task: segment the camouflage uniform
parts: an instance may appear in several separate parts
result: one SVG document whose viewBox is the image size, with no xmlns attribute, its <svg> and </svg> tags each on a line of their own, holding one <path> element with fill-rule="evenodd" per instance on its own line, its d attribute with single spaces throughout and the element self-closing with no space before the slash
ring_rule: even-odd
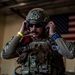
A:
<svg viewBox="0 0 75 75">
<path fill-rule="evenodd" d="M 6 59 L 14 58 L 15 57 L 19 57 L 17 61 L 19 64 L 22 64 L 22 71 L 20 72 L 24 73 L 21 75 L 29 74 L 29 73 L 33 75 L 37 74 L 40 75 L 40 74 L 42 75 L 46 74 L 57 75 L 64 75 L 65 69 L 62 55 L 58 53 L 58 51 L 61 52 L 59 51 L 62 46 L 62 45 L 61 43 L 61 47 L 59 48 L 58 49 L 59 45 L 57 44 L 58 43 L 53 41 L 52 43 L 51 39 L 48 38 L 40 42 L 38 40 L 38 43 L 34 41 L 34 39 L 30 37 L 26 37 L 19 41 L 18 43 L 16 42 L 15 42 L 18 38 L 19 37 L 14 37 L 11 41 L 7 43 L 5 47 L 3 48 L 2 53 L 2 57 Z M 12 49 L 11 45 L 12 46 L 16 43 L 17 43 L 17 44 L 15 50 L 14 49 L 15 53 L 13 55 L 13 52 L 10 56 L 8 50 L 8 49 L 11 50 L 12 50 Z M 68 43 L 65 43 L 67 44 L 63 43 L 65 44 L 64 46 L 63 47 L 66 51 L 65 46 L 68 48 L 70 47 L 70 49 L 74 49 L 75 50 L 72 44 Z M 61 42 L 62 39 L 63 42 L 65 41 L 63 41 L 62 38 L 58 38 L 57 40 Z M 74 56 L 69 57 L 70 55 L 66 58 L 73 58 Z M 64 54 L 62 53 L 65 57 L 66 56 L 67 56 L 67 52 L 65 56 L 65 52 Z M 48 46 L 48 48 L 46 47 L 46 43 Z M 45 43 L 43 42 L 47 42 Z M 62 50 L 60 51 L 62 52 Z M 36 44 L 33 44 L 34 43 Z M 45 44 L 42 44 L 43 43 Z"/>
</svg>

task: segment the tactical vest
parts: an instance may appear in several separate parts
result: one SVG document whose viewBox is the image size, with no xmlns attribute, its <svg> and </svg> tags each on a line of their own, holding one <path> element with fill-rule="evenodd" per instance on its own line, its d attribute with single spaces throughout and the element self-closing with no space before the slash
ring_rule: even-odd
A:
<svg viewBox="0 0 75 75">
<path fill-rule="evenodd" d="M 24 50 L 20 57 L 19 56 L 18 62 L 21 63 L 21 75 L 46 75 L 44 74 L 48 75 L 46 74 L 50 75 L 54 75 L 52 74 L 53 68 L 53 64 L 52 66 L 53 62 L 53 57 L 51 48 L 50 48 L 52 44 L 51 40 L 47 38 L 46 40 L 44 39 L 41 41 L 36 41 L 36 40 L 32 42 L 30 42 L 27 46 L 23 47 L 23 51 Z M 56 49 L 55 47 L 54 49 Z"/>
</svg>

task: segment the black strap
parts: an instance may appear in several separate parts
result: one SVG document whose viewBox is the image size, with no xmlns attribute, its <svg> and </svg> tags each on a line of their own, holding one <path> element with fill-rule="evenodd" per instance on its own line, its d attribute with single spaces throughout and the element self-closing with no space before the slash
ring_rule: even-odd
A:
<svg viewBox="0 0 75 75">
<path fill-rule="evenodd" d="M 14 71 L 14 75 L 23 75 L 21 74 L 20 74 L 16 72 L 17 70 L 17 69 L 21 68 L 21 66 L 17 66 Z"/>
</svg>

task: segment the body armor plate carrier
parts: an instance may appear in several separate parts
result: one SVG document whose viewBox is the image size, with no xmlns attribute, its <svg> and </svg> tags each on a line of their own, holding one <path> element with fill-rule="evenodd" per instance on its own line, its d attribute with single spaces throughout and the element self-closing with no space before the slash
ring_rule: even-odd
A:
<svg viewBox="0 0 75 75">
<path fill-rule="evenodd" d="M 21 54 L 17 61 L 19 64 L 22 64 L 21 69 L 21 74 L 24 75 L 35 75 L 38 74 L 38 75 L 42 74 L 40 75 L 47 74 L 51 75 L 53 67 L 52 69 L 52 50 L 50 48 L 50 40 L 42 40 L 44 41 L 35 42 L 37 41 L 33 42 L 31 42 L 31 43 L 27 45 L 29 46 L 24 47 L 23 53 Z"/>
</svg>

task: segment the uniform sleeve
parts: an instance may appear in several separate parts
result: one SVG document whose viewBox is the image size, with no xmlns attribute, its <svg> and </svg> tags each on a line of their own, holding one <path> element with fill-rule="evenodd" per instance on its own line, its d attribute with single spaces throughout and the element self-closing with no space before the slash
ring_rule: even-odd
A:
<svg viewBox="0 0 75 75">
<path fill-rule="evenodd" d="M 20 37 L 18 36 L 13 37 L 9 42 L 6 43 L 6 44 L 3 48 L 1 52 L 1 57 L 5 59 L 9 59 L 17 57 L 19 55 L 16 53 L 16 49 L 17 51 L 19 48 L 18 44 L 19 46 Z"/>
<path fill-rule="evenodd" d="M 65 57 L 70 59 L 75 57 L 75 43 L 70 42 L 66 41 L 61 37 L 57 34 L 55 34 L 51 37 L 52 39 L 52 40 L 56 42 L 58 47 L 58 52 L 64 56 Z"/>
<path fill-rule="evenodd" d="M 62 54 L 64 57 L 69 58 L 74 58 L 75 56 L 75 43 L 69 42 L 66 41 L 61 38 L 59 38 L 54 41 L 57 43 L 58 47 L 58 52 Z"/>
</svg>

